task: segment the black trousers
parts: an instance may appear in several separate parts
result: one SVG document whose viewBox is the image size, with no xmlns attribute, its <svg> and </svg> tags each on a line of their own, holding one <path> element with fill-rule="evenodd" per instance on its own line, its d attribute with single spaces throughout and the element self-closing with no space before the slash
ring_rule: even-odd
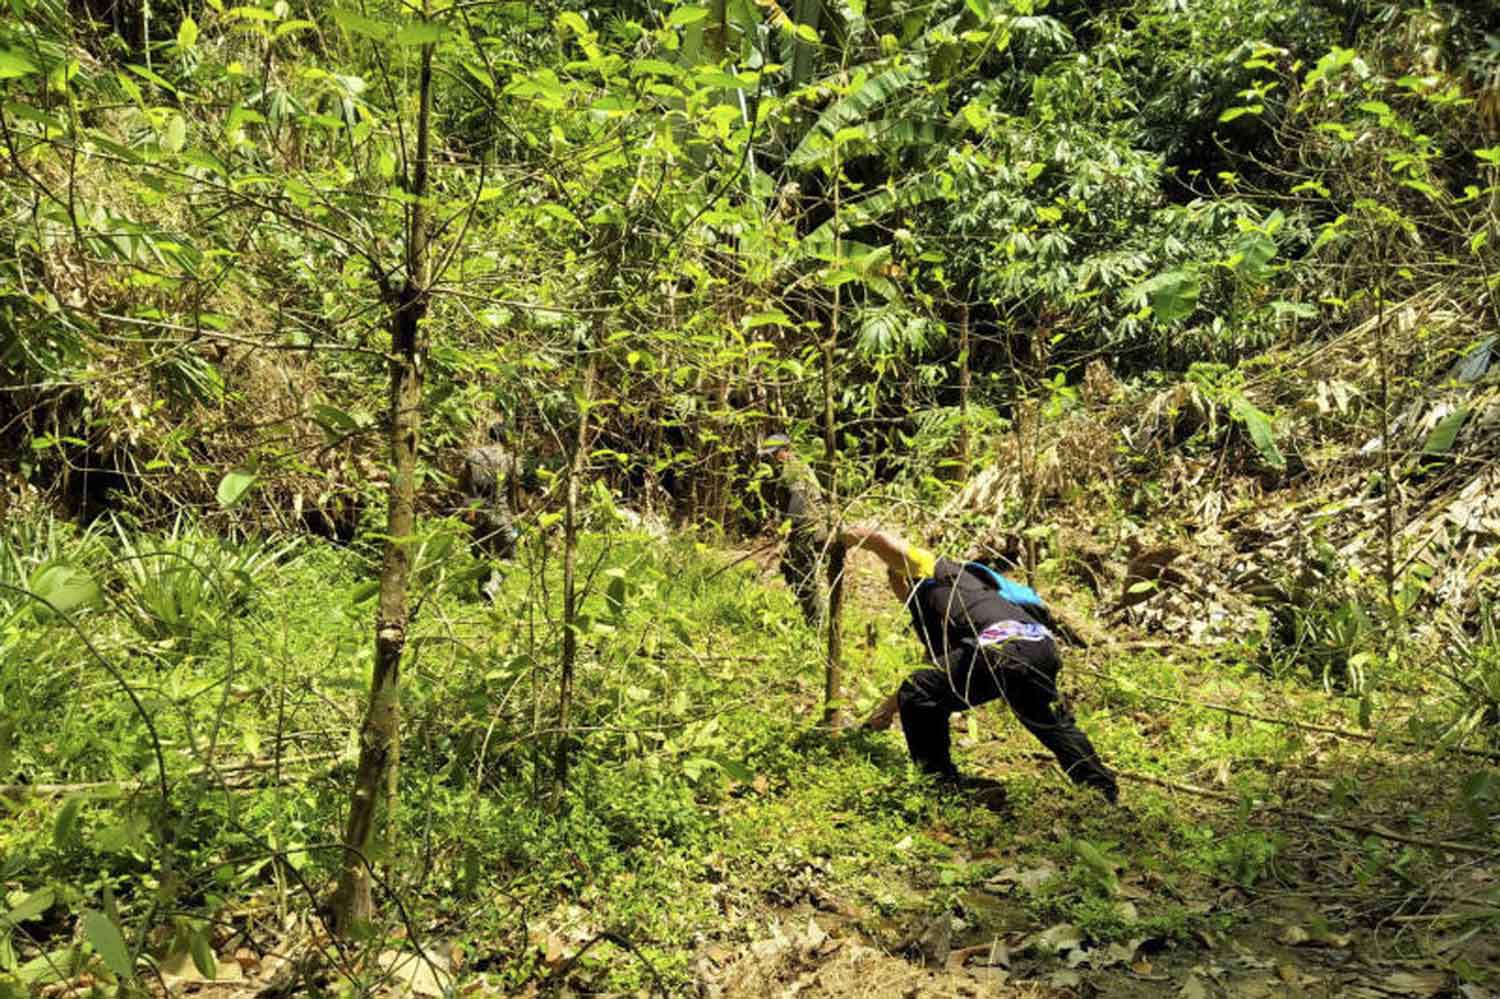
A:
<svg viewBox="0 0 1500 999">
<path fill-rule="evenodd" d="M 793 531 L 787 541 L 780 560 L 780 572 L 797 599 L 808 627 L 817 631 L 826 612 L 823 572 L 823 545 L 820 539 Z"/>
<path fill-rule="evenodd" d="M 952 776 L 957 773 L 951 758 L 949 715 L 1003 697 L 1024 726 L 1056 756 L 1064 771 L 1075 783 L 1097 787 L 1113 802 L 1117 790 L 1114 774 L 1103 765 L 1087 737 L 1077 728 L 1073 716 L 1060 703 L 1055 679 L 1061 666 L 1053 640 L 1015 641 L 976 648 L 965 645 L 951 651 L 941 668 L 922 669 L 912 674 L 898 690 L 899 711 L 910 754 L 920 768 L 938 776 Z"/>
</svg>

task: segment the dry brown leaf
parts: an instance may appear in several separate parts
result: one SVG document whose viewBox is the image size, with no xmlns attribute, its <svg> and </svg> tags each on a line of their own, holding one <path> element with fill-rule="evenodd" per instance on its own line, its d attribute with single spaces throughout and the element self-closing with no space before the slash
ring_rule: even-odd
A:
<svg viewBox="0 0 1500 999">
<path fill-rule="evenodd" d="M 1426 996 L 1434 996 L 1445 988 L 1448 978 L 1447 972 L 1430 969 L 1396 971 L 1390 974 L 1380 983 L 1383 988 L 1403 995 Z"/>
<path fill-rule="evenodd" d="M 1184 980 L 1177 994 L 1183 999 L 1208 999 L 1208 991 L 1202 980 L 1193 974 L 1189 974 Z"/>
<path fill-rule="evenodd" d="M 1045 952 L 1054 953 L 1078 949 L 1082 942 L 1082 935 L 1076 927 L 1068 923 L 1059 923 L 1030 937 L 1023 943 L 1023 949 L 1039 948 Z"/>
</svg>

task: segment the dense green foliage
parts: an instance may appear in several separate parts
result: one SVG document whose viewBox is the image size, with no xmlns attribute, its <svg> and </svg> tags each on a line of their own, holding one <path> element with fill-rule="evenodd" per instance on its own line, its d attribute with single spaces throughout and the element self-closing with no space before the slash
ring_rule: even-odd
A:
<svg viewBox="0 0 1500 999">
<path fill-rule="evenodd" d="M 573 970 L 556 955 L 612 933 L 581 971 L 598 988 L 687 987 L 704 940 L 744 942 L 746 913 L 839 892 L 859 903 L 858 928 L 917 909 L 964 911 L 1017 857 L 1052 867 L 1018 896 L 1032 922 L 1069 920 L 1095 941 L 1184 940 L 1238 919 L 1234 906 L 1195 902 L 1323 863 L 1259 813 L 1336 815 L 1333 850 L 1365 912 L 1406 916 L 1454 893 L 1424 841 L 1463 829 L 1491 849 L 1500 676 L 1488 555 L 1443 582 L 1426 550 L 1493 529 L 1474 495 L 1488 490 L 1500 155 L 1500 15 L 1483 4 L 1118 0 L 820 0 L 626 4 L 8 1 L 0 41 L 0 805 L 0 995 L 89 972 L 124 982 L 176 954 L 202 966 L 294 911 L 311 919 L 343 857 L 337 839 L 358 754 L 382 545 L 411 552 L 413 625 L 405 637 L 401 763 L 373 854 L 388 922 L 355 948 L 433 929 L 502 990 Z M 1051 792 L 1052 774 L 1015 780 L 1008 818 L 938 798 L 904 770 L 897 740 L 813 729 L 821 656 L 786 598 L 729 550 L 764 521 L 753 445 L 767 430 L 791 429 L 807 453 L 828 403 L 840 513 L 904 521 L 947 550 L 985 542 L 1113 624 L 1167 584 L 1139 569 L 1139 546 L 1230 533 L 1277 489 L 1298 496 L 1295 556 L 1248 578 L 1256 604 L 1217 662 L 1130 655 L 1091 675 L 1082 713 L 1109 757 L 1144 780 L 1212 782 L 1239 810 L 1209 821 L 1149 792 L 1121 823 Z M 493 605 L 473 599 L 484 574 L 456 511 L 459 453 L 501 420 L 525 468 L 522 546 Z M 424 272 L 417 529 L 388 538 L 393 314 Z M 911 665 L 899 615 L 866 578 L 855 589 L 849 703 L 867 707 Z M 1087 581 L 1064 531 L 1080 516 L 1128 565 L 1119 596 Z M 1219 702 L 1227 681 L 1287 725 L 1237 728 L 1189 697 L 1200 681 Z M 948 509 L 954 481 L 998 458 L 999 499 L 983 510 Z M 1309 744 L 1307 724 L 1383 744 L 1399 766 Z M 964 752 L 987 767 L 1024 759 L 1024 737 L 983 741 L 974 722 Z M 333 989 L 374 990 L 378 965 L 335 949 Z M 430 219 L 431 270 L 411 266 L 416 208 Z M 1457 778 L 1409 750 L 1466 748 Z M 418 162 L 418 106 L 432 92 L 431 157 Z M 1380 506 L 1387 521 L 1355 537 L 1340 522 Z M 1466 932 L 1495 922 L 1493 899 L 1458 916 Z M 1409 816 L 1403 835 L 1369 825 L 1382 809 Z M 1376 882 L 1390 866 L 1410 893 L 1395 901 Z M 573 746 L 574 772 L 562 790 L 554 750 Z M 564 661 L 578 700 L 560 721 Z M 1151 720 L 1169 702 L 1182 709 L 1176 731 Z M 1464 983 L 1485 974 L 1443 957 Z"/>
</svg>

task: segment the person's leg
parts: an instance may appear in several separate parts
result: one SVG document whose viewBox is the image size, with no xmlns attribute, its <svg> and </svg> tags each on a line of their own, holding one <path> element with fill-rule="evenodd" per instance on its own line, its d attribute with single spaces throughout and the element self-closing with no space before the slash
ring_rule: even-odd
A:
<svg viewBox="0 0 1500 999">
<path fill-rule="evenodd" d="M 958 773 L 952 761 L 949 722 L 951 714 L 982 704 L 999 696 L 1000 690 L 990 669 L 984 667 L 981 657 L 973 655 L 966 647 L 951 652 L 944 668 L 933 668 L 916 671 L 908 678 L 897 692 L 897 705 L 912 760 L 925 772 L 953 778 Z"/>
<path fill-rule="evenodd" d="M 489 563 L 489 571 L 480 575 L 476 582 L 480 598 L 493 602 L 498 594 L 505 576 L 498 562 L 509 560 L 514 556 L 515 533 L 508 516 L 491 508 L 483 514 L 473 539 L 473 549 L 477 558 Z"/>
<path fill-rule="evenodd" d="M 1040 643 L 1017 643 L 1007 650 L 1005 661 L 996 668 L 1005 699 L 1024 726 L 1055 755 L 1066 774 L 1077 784 L 1092 786 L 1100 790 L 1110 802 L 1116 801 L 1117 791 L 1115 776 L 1101 761 L 1088 738 L 1076 725 L 1072 714 L 1060 703 L 1055 681 L 1060 664 L 1051 641 Z"/>
<path fill-rule="evenodd" d="M 789 539 L 781 560 L 781 571 L 784 579 L 796 597 L 808 626 L 815 630 L 819 628 L 825 612 L 817 552 L 806 542 L 794 536 Z"/>
<path fill-rule="evenodd" d="M 897 693 L 897 703 L 903 731 L 912 760 L 923 772 L 942 777 L 957 776 L 952 762 L 948 718 L 955 709 L 950 693 L 950 682 L 947 672 L 930 668 L 914 672 L 902 684 Z"/>
</svg>

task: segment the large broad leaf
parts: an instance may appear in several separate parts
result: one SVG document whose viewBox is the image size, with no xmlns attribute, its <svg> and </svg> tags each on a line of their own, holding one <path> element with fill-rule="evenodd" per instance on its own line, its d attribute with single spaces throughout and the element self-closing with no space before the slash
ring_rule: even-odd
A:
<svg viewBox="0 0 1500 999">
<path fill-rule="evenodd" d="M 1461 405 L 1440 420 L 1427 437 L 1422 449 L 1424 455 L 1437 456 L 1452 450 L 1458 434 L 1469 416 L 1469 407 Z"/>
<path fill-rule="evenodd" d="M 333 19 L 346 31 L 379 41 L 386 39 L 392 33 L 393 25 L 373 20 L 351 10 L 337 8 L 332 11 Z"/>
<path fill-rule="evenodd" d="M 121 980 L 131 979 L 133 970 L 133 960 L 118 927 L 105 914 L 92 910 L 85 910 L 82 917 L 82 923 L 86 938 L 93 946 L 109 969 Z"/>
<path fill-rule="evenodd" d="M 35 918 L 41 915 L 52 906 L 55 900 L 55 894 L 51 888 L 43 888 L 31 894 L 0 917 L 0 930 L 4 930 Z"/>
<path fill-rule="evenodd" d="M 1262 459 L 1268 466 L 1278 469 L 1285 469 L 1286 462 L 1276 443 L 1274 431 L 1270 417 L 1243 397 L 1237 397 L 1232 401 L 1231 412 L 1233 417 L 1245 425 L 1253 443 Z"/>
<path fill-rule="evenodd" d="M 18 78 L 37 72 L 37 66 L 24 54 L 16 50 L 6 49 L 0 51 L 0 79 Z"/>
<path fill-rule="evenodd" d="M 437 23 L 425 21 L 415 21 L 403 26 L 396 32 L 395 41 L 397 45 L 418 45 L 433 44 L 441 41 L 444 35 L 443 27 Z"/>
<path fill-rule="evenodd" d="M 216 496 L 221 506 L 227 509 L 232 507 L 240 501 L 255 480 L 254 473 L 240 469 L 230 470 L 221 480 L 216 491 Z"/>
<path fill-rule="evenodd" d="M 839 217 L 837 231 L 846 232 L 850 229 L 870 224 L 895 212 L 929 202 L 942 200 L 948 193 L 935 175 L 904 179 L 899 187 L 884 187 L 859 200 L 848 205 Z M 829 219 L 799 242 L 796 253 L 797 259 L 813 259 L 832 260 L 836 219 Z M 851 248 L 847 243 L 844 252 L 849 253 Z"/>
<path fill-rule="evenodd" d="M 99 587 L 88 573 L 64 563 L 54 563 L 39 567 L 29 581 L 30 590 L 58 612 L 67 613 L 96 601 L 99 596 Z"/>
<path fill-rule="evenodd" d="M 824 111 L 813 126 L 789 155 L 787 162 L 790 167 L 805 167 L 815 162 L 826 147 L 819 139 L 827 139 L 843 128 L 865 120 L 874 109 L 907 91 L 911 84 L 921 77 L 914 69 L 896 68 L 875 75 Z"/>
<path fill-rule="evenodd" d="M 1278 248 L 1276 241 L 1264 232 L 1248 232 L 1237 241 L 1236 248 L 1238 259 L 1237 269 L 1248 281 L 1259 282 L 1265 280 L 1270 274 L 1269 263 L 1276 255 Z"/>
<path fill-rule="evenodd" d="M 1163 322 L 1173 322 L 1187 317 L 1196 309 L 1201 287 L 1199 275 L 1194 271 L 1186 268 L 1178 268 L 1156 276 L 1137 286 L 1136 292 L 1146 298 L 1154 315 Z"/>
</svg>

